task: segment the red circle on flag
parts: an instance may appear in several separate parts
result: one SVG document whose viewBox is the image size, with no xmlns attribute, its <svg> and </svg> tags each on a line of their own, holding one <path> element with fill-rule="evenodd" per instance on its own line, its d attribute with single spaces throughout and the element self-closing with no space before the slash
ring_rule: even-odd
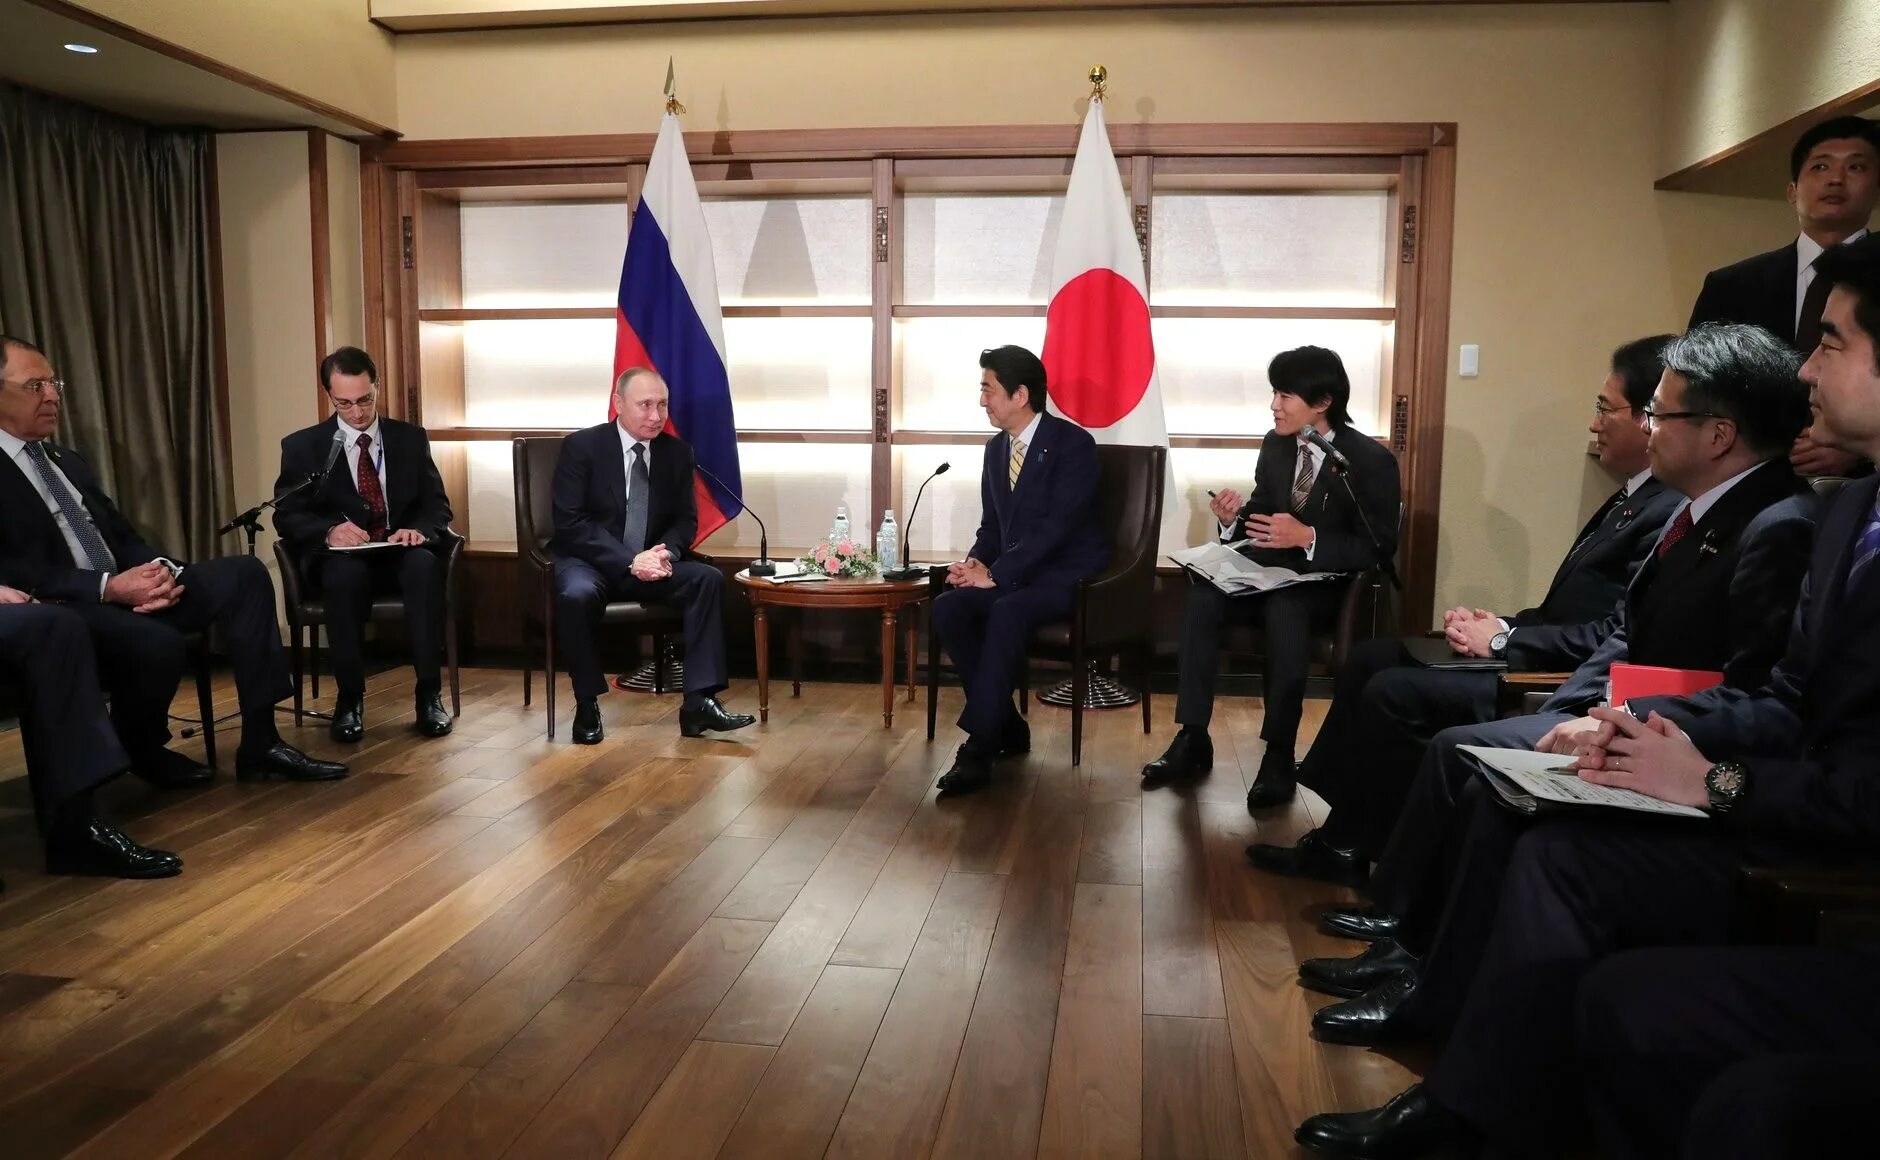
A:
<svg viewBox="0 0 1880 1160">
<path fill-rule="evenodd" d="M 1065 416 L 1086 428 L 1105 428 L 1127 416 L 1145 396 L 1154 367 L 1149 310 L 1141 293 L 1126 279 L 1111 269 L 1091 269 L 1068 281 L 1052 299 L 1047 313 L 1047 333 L 1042 358 L 1047 370 L 1048 394 Z"/>
</svg>

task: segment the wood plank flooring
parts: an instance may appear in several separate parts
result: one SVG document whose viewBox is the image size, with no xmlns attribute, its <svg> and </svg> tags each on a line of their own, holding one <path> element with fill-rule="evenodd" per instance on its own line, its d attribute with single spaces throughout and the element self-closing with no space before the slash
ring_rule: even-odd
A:
<svg viewBox="0 0 1880 1160">
<path fill-rule="evenodd" d="M 1304 1114 L 1378 1104 L 1414 1076 L 1399 1059 L 1310 1041 L 1306 1021 L 1322 999 L 1292 981 L 1298 958 L 1356 949 L 1315 932 L 1314 914 L 1343 891 L 1253 874 L 1239 852 L 1255 835 L 1290 840 L 1324 808 L 1311 796 L 1257 825 L 1241 803 L 1261 756 L 1259 700 L 1224 699 L 1216 714 L 1214 775 L 1192 789 L 1141 791 L 1136 772 L 1174 733 L 1167 697 L 1147 739 L 1133 710 L 1089 715 L 1082 768 L 1068 766 L 1068 715 L 1034 705 L 1032 752 L 983 795 L 941 803 L 930 788 L 960 739 L 950 727 L 930 745 L 916 704 L 881 729 L 877 686 L 814 684 L 774 704 L 770 723 L 721 740 L 680 739 L 676 696 L 608 696 L 606 743 L 589 749 L 543 738 L 541 701 L 524 710 L 514 671 L 465 670 L 462 717 L 450 738 L 426 742 L 408 731 L 409 674 L 374 678 L 366 742 L 341 756 L 317 724 L 282 731 L 306 750 L 351 761 L 347 781 L 315 786 L 234 783 L 165 794 L 121 778 L 99 796 L 130 834 L 184 856 L 184 877 L 148 883 L 50 878 L 41 873 L 16 732 L 0 741 L 0 1136 L 10 1157 L 859 1157 L 1285 1157 Z M 1303 751 L 1325 705 L 1308 701 Z M 944 690 L 941 720 L 958 714 L 958 691 Z"/>
</svg>

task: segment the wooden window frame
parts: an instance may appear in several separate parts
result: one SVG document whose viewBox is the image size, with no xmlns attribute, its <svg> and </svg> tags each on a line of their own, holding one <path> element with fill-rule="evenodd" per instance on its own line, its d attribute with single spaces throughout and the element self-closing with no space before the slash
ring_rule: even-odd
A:
<svg viewBox="0 0 1880 1160">
<path fill-rule="evenodd" d="M 1139 216 L 1148 210 L 1157 174 L 1298 188 L 1392 188 L 1396 211 L 1389 224 L 1384 307 L 1151 307 L 1153 317 L 1363 319 L 1395 321 L 1383 361 L 1391 385 L 1382 419 L 1401 466 L 1406 504 L 1400 558 L 1405 585 L 1399 616 L 1405 626 L 1426 625 L 1433 614 L 1453 231 L 1456 130 L 1452 122 L 1111 125 L 1112 144 Z M 506 188 L 573 199 L 585 194 L 625 199 L 634 209 L 655 137 L 649 134 L 370 142 L 361 152 L 368 332 L 377 335 L 390 413 L 430 425 L 454 504 L 468 498 L 466 443 L 555 431 L 468 427 L 463 419 L 461 322 L 488 319 L 606 318 L 612 307 L 463 309 L 455 190 L 498 198 Z M 897 494 L 894 446 L 983 443 L 983 434 L 897 428 L 898 388 L 891 333 L 896 319 L 931 317 L 1039 317 L 1041 305 L 915 305 L 896 303 L 902 232 L 896 220 L 901 184 L 912 178 L 927 187 L 985 190 L 1067 176 L 1079 125 L 694 132 L 685 140 L 700 185 L 722 180 L 759 193 L 766 186 L 811 182 L 871 196 L 877 221 L 887 220 L 886 247 L 875 246 L 869 305 L 727 305 L 726 317 L 871 317 L 874 333 L 871 430 L 741 431 L 747 442 L 872 444 L 871 525 Z M 1258 448 L 1259 436 L 1173 436 L 1174 447 Z"/>
</svg>

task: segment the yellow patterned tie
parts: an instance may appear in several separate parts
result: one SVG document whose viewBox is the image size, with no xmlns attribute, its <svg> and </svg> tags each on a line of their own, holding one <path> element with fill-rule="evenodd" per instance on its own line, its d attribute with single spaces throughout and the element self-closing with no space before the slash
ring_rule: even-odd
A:
<svg viewBox="0 0 1880 1160">
<path fill-rule="evenodd" d="M 1027 448 L 1023 440 L 1013 439 L 1011 443 L 1011 453 L 1008 466 L 1008 487 L 1014 489 L 1019 476 Z"/>
<path fill-rule="evenodd" d="M 1292 511 L 1297 514 L 1304 512 L 1314 481 L 1312 473 L 1312 457 L 1303 442 L 1298 449 L 1298 470 L 1292 490 Z"/>
</svg>

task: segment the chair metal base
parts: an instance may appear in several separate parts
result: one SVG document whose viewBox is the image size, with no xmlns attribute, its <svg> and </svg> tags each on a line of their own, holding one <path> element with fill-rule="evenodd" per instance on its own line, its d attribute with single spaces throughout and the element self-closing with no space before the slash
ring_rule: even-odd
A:
<svg viewBox="0 0 1880 1160">
<path fill-rule="evenodd" d="M 622 691 L 641 693 L 656 693 L 655 662 L 648 660 L 630 673 L 622 673 L 611 682 L 615 688 Z M 664 683 L 666 690 L 684 687 L 683 661 L 670 659 L 664 662 L 666 679 Z"/>
<path fill-rule="evenodd" d="M 1139 692 L 1114 680 L 1092 668 L 1086 679 L 1085 709 L 1118 709 L 1138 704 L 1141 699 Z M 1068 678 L 1038 694 L 1037 699 L 1042 703 L 1062 708 L 1072 707 L 1074 681 Z"/>
</svg>

